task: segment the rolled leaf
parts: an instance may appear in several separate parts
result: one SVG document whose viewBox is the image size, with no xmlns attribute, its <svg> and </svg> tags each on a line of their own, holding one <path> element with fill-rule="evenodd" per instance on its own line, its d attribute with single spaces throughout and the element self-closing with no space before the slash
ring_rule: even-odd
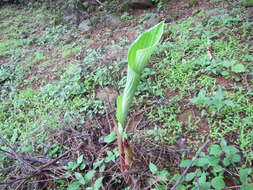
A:
<svg viewBox="0 0 253 190">
<path fill-rule="evenodd" d="M 136 90 L 140 80 L 141 75 L 143 71 L 144 67 L 147 63 L 149 59 L 155 48 L 159 42 L 163 33 L 164 23 L 165 22 L 161 22 L 147 31 L 142 34 L 141 35 L 131 46 L 128 53 L 128 65 L 127 80 L 125 88 L 123 92 L 118 98 L 117 103 L 117 118 L 119 125 L 120 131 L 119 129 L 120 134 L 122 133 L 128 113 L 130 107 Z"/>
</svg>

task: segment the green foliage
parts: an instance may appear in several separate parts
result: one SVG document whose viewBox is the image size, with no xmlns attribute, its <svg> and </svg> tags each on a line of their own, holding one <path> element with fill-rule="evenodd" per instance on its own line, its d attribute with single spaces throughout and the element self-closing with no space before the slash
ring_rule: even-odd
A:
<svg viewBox="0 0 253 190">
<path fill-rule="evenodd" d="M 215 97 L 206 97 L 206 91 L 204 90 L 200 90 L 200 93 L 199 91 L 198 96 L 192 99 L 191 100 L 192 103 L 198 105 L 200 107 L 207 107 L 211 106 L 215 107 L 216 110 L 214 111 L 219 112 L 222 107 L 227 106 L 234 106 L 233 102 L 230 100 L 224 100 L 224 98 L 223 93 L 221 88 L 219 88 L 214 96 Z"/>
<path fill-rule="evenodd" d="M 114 131 L 113 130 L 110 134 L 104 137 L 104 142 L 109 143 L 110 143 L 116 140 L 116 135 Z"/>
<path fill-rule="evenodd" d="M 93 165 L 89 171 L 89 166 L 86 162 L 83 155 L 82 155 L 76 159 L 78 160 L 69 162 L 68 163 L 67 165 L 63 167 L 66 171 L 66 176 L 76 179 L 73 182 L 68 185 L 67 189 L 70 190 L 78 190 L 85 187 L 87 189 L 94 190 L 98 190 L 101 188 L 104 177 L 105 176 L 101 176 L 104 171 L 106 168 L 105 163 L 111 162 L 115 162 L 119 155 L 118 151 L 119 150 L 115 149 L 112 151 L 108 151 L 106 157 L 97 161 L 93 163 Z M 99 173 L 101 177 L 96 178 Z M 90 182 L 95 182 L 93 183 Z"/>
<path fill-rule="evenodd" d="M 20 47 L 20 46 L 24 45 L 24 40 L 20 39 L 19 40 L 15 39 L 10 39 L 12 40 L 7 39 L 9 40 L 0 40 L 0 56 L 12 55 L 13 54 L 16 52 L 16 48 Z"/>
<path fill-rule="evenodd" d="M 188 3 L 190 7 L 195 5 L 200 1 L 198 0 L 189 0 Z"/>
<path fill-rule="evenodd" d="M 252 182 L 253 178 L 250 168 L 246 168 L 238 165 L 241 161 L 240 151 L 233 146 L 227 144 L 227 142 L 223 139 L 221 139 L 220 145 L 216 144 L 212 144 L 209 148 L 208 154 L 202 152 L 197 160 L 193 164 L 194 170 L 188 173 L 184 178 L 184 180 L 180 186 L 181 188 L 200 189 L 211 189 L 211 188 L 219 190 L 224 189 L 226 186 L 224 179 L 230 173 L 234 172 L 240 177 L 234 178 L 235 185 L 245 185 Z M 182 160 L 180 167 L 187 167 L 191 162 L 191 160 Z"/>
<path fill-rule="evenodd" d="M 86 171 L 86 164 L 82 154 L 77 160 L 76 162 L 70 162 L 63 168 L 67 170 L 67 176 L 74 176 L 76 180 L 77 181 L 75 181 L 68 185 L 67 189 L 70 190 L 78 190 L 85 186 L 88 190 L 88 188 L 95 190 L 100 188 L 102 184 L 103 177 L 98 177 L 100 178 L 96 179 L 94 184 L 93 187 L 88 186 L 94 177 L 96 172 L 95 170 L 90 170 L 85 173 L 85 175 L 83 175 L 83 171 Z"/>
<path fill-rule="evenodd" d="M 154 140 L 159 141 L 165 142 L 169 144 L 174 144 L 177 138 L 178 139 L 182 134 L 182 123 L 178 121 L 177 120 L 177 113 L 179 113 L 178 105 L 174 105 L 162 104 L 163 105 L 159 106 L 152 110 L 152 112 L 148 113 L 148 116 L 150 123 L 155 125 L 155 128 L 147 131 L 146 134 L 147 135 L 151 136 Z M 172 135 L 167 135 L 169 134 L 174 134 Z"/>
<path fill-rule="evenodd" d="M 156 165 L 150 162 L 149 165 L 149 169 L 152 174 L 154 177 L 154 179 L 153 178 L 149 178 L 148 180 L 150 184 L 154 184 L 157 190 L 158 189 L 166 189 L 167 187 L 167 182 L 168 184 L 170 174 L 169 173 L 166 169 L 161 170 L 160 171 Z M 158 182 L 158 183 L 154 180 L 156 177 Z"/>
<path fill-rule="evenodd" d="M 71 47 L 69 48 L 65 50 L 64 50 L 62 54 L 63 58 L 68 58 L 73 55 L 76 55 L 77 56 L 81 50 L 81 48 L 77 47 Z"/>
<path fill-rule="evenodd" d="M 152 2 L 154 2 L 158 10 L 161 10 L 167 1 L 168 0 L 152 0 Z"/>
</svg>

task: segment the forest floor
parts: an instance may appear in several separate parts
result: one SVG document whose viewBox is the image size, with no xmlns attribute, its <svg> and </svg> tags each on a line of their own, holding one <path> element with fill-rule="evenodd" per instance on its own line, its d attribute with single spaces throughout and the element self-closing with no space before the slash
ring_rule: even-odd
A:
<svg viewBox="0 0 253 190">
<path fill-rule="evenodd" d="M 73 20 L 67 20 L 44 7 L 37 8 L 6 6 L 0 8 L 0 161 L 0 189 L 132 189 L 171 189 L 188 166 L 193 165 L 178 185 L 176 189 L 225 189 L 229 187 L 252 189 L 253 176 L 251 170 L 253 163 L 253 94 L 252 90 L 253 76 L 253 32 L 252 9 L 242 6 L 242 1 L 200 0 L 198 1 L 169 1 L 163 9 L 132 10 L 115 14 L 121 23 L 116 26 L 106 25 L 103 20 L 96 17 L 86 32 L 76 28 Z M 165 30 L 161 41 L 144 72 L 128 118 L 127 129 L 134 152 L 134 164 L 128 173 L 120 173 L 118 165 L 118 150 L 110 132 L 114 129 L 117 95 L 123 90 L 126 79 L 127 57 L 128 48 L 140 34 L 162 20 L 166 22 Z M 126 175 L 132 176 L 132 184 L 128 185 L 123 182 Z M 189 161 L 195 156 L 200 157 L 194 162 Z M 206 143 L 200 154 L 197 150 Z M 189 2 L 196 2 L 192 6 Z"/>
</svg>

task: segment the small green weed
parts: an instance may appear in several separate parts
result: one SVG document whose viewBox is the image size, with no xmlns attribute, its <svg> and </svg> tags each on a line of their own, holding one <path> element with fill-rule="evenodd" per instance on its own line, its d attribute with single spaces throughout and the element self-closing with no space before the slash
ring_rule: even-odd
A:
<svg viewBox="0 0 253 190">
<path fill-rule="evenodd" d="M 198 96 L 192 99 L 191 100 L 192 103 L 195 104 L 200 107 L 214 107 L 214 113 L 219 112 L 222 107 L 227 106 L 234 106 L 234 103 L 230 100 L 224 100 L 224 98 L 223 93 L 221 88 L 219 88 L 214 96 L 215 97 L 206 97 L 206 91 L 204 90 L 200 90 L 200 93 L 199 91 Z"/>
<path fill-rule="evenodd" d="M 151 178 L 147 179 L 149 185 L 154 185 L 155 189 L 166 189 L 168 185 L 170 175 L 169 173 L 166 169 L 160 170 L 159 170 L 157 166 L 151 162 L 149 164 L 149 169 L 153 176 Z"/>
<path fill-rule="evenodd" d="M 46 58 L 44 55 L 37 51 L 38 52 L 35 52 L 34 56 L 29 65 L 31 65 L 29 66 L 35 65 L 42 61 Z"/>
<path fill-rule="evenodd" d="M 105 157 L 105 158 L 99 160 L 93 163 L 93 165 L 89 171 L 89 166 L 86 162 L 83 155 L 77 158 L 78 159 L 74 162 L 70 162 L 65 166 L 64 167 L 65 170 L 67 170 L 66 175 L 69 177 L 75 178 L 75 180 L 70 183 L 67 188 L 69 190 L 78 190 L 84 187 L 87 189 L 92 190 L 99 190 L 102 184 L 103 179 L 104 177 L 99 174 L 104 172 L 106 168 L 106 163 L 111 162 L 115 162 L 118 157 L 119 157 L 119 153 L 117 149 L 112 150 L 114 151 L 108 151 L 106 156 Z M 102 176 L 97 178 L 96 179 L 95 181 L 95 177 L 98 175 Z M 91 184 L 92 180 L 94 182 L 92 186 Z"/>
<path fill-rule="evenodd" d="M 71 48 L 66 48 L 68 49 L 64 50 L 62 54 L 63 58 L 68 58 L 73 55 L 77 56 L 80 52 L 81 50 L 81 48 L 79 47 L 69 47 Z"/>
<path fill-rule="evenodd" d="M 0 55 L 2 56 L 11 55 L 15 53 L 16 49 L 16 48 L 20 47 L 24 45 L 24 40 L 19 40 L 14 39 L 10 40 L 0 40 L 0 53 L 1 51 Z"/>
<path fill-rule="evenodd" d="M 177 189 L 215 189 L 220 190 L 226 188 L 226 176 L 232 175 L 233 181 L 233 185 L 238 185 L 242 189 L 252 189 L 253 185 L 247 185 L 252 182 L 253 179 L 251 174 L 252 168 L 246 168 L 239 164 L 242 160 L 240 155 L 240 151 L 235 147 L 227 144 L 227 143 L 223 138 L 219 145 L 215 144 L 211 145 L 207 154 L 202 152 L 199 158 L 193 163 L 194 170 L 188 173 L 184 178 L 183 182 L 179 185 Z M 184 168 L 188 166 L 193 162 L 190 160 L 183 160 L 180 165 L 180 167 Z M 177 180 L 177 177 L 173 178 Z"/>
</svg>

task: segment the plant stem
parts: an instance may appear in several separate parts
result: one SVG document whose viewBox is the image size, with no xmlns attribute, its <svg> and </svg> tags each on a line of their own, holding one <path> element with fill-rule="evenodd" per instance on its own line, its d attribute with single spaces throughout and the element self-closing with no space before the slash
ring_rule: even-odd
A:
<svg viewBox="0 0 253 190">
<path fill-rule="evenodd" d="M 119 151 L 120 159 L 120 168 L 121 172 L 124 172 L 125 170 L 125 161 L 124 148 L 122 142 L 121 137 L 119 133 L 118 129 L 116 129 L 117 139 L 117 143 Z"/>
<path fill-rule="evenodd" d="M 120 171 L 123 173 L 129 171 L 130 168 L 128 167 L 126 167 L 125 156 L 124 151 L 124 147 L 122 141 L 121 135 L 119 133 L 118 129 L 116 129 L 117 141 L 118 146 L 119 150 L 120 160 Z M 125 182 L 129 185 L 131 185 L 132 181 L 130 177 L 131 176 L 124 176 L 124 178 Z"/>
<path fill-rule="evenodd" d="M 231 189 L 237 189 L 242 187 L 242 185 L 237 185 L 235 186 L 225 187 L 224 190 Z M 246 184 L 243 186 L 249 186 L 253 185 L 253 183 L 249 183 L 251 184 Z"/>
</svg>

